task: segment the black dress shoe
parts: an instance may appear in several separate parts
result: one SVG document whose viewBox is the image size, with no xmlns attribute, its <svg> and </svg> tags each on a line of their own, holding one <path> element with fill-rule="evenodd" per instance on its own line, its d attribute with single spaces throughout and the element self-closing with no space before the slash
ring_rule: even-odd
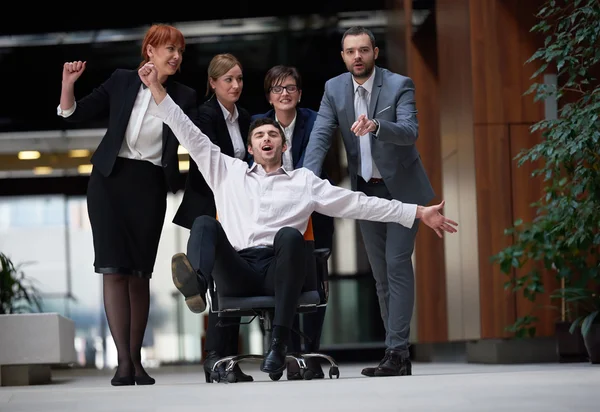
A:
<svg viewBox="0 0 600 412">
<path fill-rule="evenodd" d="M 410 359 L 402 357 L 401 352 L 396 350 L 388 349 L 384 357 L 374 372 L 374 376 L 407 376 L 412 374 L 412 365 Z"/>
<path fill-rule="evenodd" d="M 212 376 L 212 369 L 214 365 L 218 360 L 222 358 L 218 353 L 214 351 L 210 351 L 207 355 L 206 360 L 204 364 L 205 378 L 207 383 L 211 383 L 213 381 Z M 239 364 L 236 364 L 233 369 L 233 371 L 235 378 L 234 382 L 253 382 L 253 377 L 244 373 L 240 368 Z M 227 363 L 221 363 L 217 369 L 219 376 L 219 382 L 228 382 L 226 368 Z"/>
<path fill-rule="evenodd" d="M 207 305 L 206 300 L 207 283 L 203 276 L 196 273 L 189 261 L 187 257 L 184 253 L 178 253 L 172 256 L 172 276 L 173 282 L 177 289 L 184 295 L 187 306 L 194 313 L 201 313 L 205 310 Z"/>
<path fill-rule="evenodd" d="M 134 376 L 134 380 L 136 385 L 154 385 L 156 380 L 148 375 L 141 375 L 139 376 Z"/>
<path fill-rule="evenodd" d="M 287 346 L 284 341 L 279 338 L 273 338 L 269 351 L 261 363 L 260 370 L 266 373 L 273 374 L 279 373 L 284 371 L 286 367 Z"/>
<path fill-rule="evenodd" d="M 375 376 L 375 372 L 377 368 L 378 367 L 368 367 L 363 369 L 362 368 L 361 374 L 368 377 L 372 377 Z"/>
</svg>

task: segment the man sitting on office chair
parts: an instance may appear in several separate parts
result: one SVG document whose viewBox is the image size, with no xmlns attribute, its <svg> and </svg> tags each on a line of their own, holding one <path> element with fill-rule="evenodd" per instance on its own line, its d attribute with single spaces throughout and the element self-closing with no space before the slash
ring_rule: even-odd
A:
<svg viewBox="0 0 600 412">
<path fill-rule="evenodd" d="M 274 325 L 271 346 L 260 367 L 261 371 L 268 373 L 279 373 L 285 369 L 287 346 L 298 300 L 306 278 L 303 234 L 314 211 L 333 217 L 398 223 L 410 228 L 418 218 L 441 237 L 443 232 L 455 233 L 457 223 L 440 214 L 443 203 L 427 207 L 374 197 L 368 197 L 362 193 L 333 186 L 307 169 L 302 168 L 289 172 L 282 167 L 282 154 L 286 149 L 285 135 L 277 122 L 270 118 L 258 119 L 251 124 L 248 136 L 248 149 L 256 162 L 250 167 L 243 161 L 224 155 L 172 100 L 158 80 L 156 68 L 150 62 L 139 69 L 140 78 L 150 90 L 159 108 L 155 115 L 171 128 L 178 140 L 189 152 L 214 194 L 219 221 L 203 215 L 195 221 L 190 236 L 199 239 L 200 245 L 197 261 L 191 263 L 184 254 L 174 255 L 172 264 L 174 283 L 194 311 L 203 311 L 206 306 L 207 279 L 212 276 L 220 293 L 227 296 L 252 296 L 265 293 L 275 296 Z"/>
</svg>

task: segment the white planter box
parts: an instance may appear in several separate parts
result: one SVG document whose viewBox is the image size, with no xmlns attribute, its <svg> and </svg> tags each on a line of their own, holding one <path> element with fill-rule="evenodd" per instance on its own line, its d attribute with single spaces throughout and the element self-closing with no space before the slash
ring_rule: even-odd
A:
<svg viewBox="0 0 600 412">
<path fill-rule="evenodd" d="M 17 385 L 23 385 L 46 382 L 50 379 L 50 365 L 72 363 L 76 361 L 76 353 L 74 345 L 75 331 L 75 326 L 73 321 L 56 313 L 37 313 L 33 314 L 22 314 L 0 315 L 0 386 Z"/>
</svg>

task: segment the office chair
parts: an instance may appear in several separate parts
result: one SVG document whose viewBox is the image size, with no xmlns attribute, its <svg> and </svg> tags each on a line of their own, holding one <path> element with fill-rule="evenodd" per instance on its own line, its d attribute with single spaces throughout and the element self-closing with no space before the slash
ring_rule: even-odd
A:
<svg viewBox="0 0 600 412">
<path fill-rule="evenodd" d="M 265 352 L 261 355 L 255 354 L 247 354 L 223 357 L 214 364 L 207 382 L 220 382 L 221 376 L 218 371 L 219 366 L 225 363 L 226 378 L 229 383 L 236 383 L 236 378 L 233 369 L 237 363 L 246 360 L 262 361 L 271 344 L 275 300 L 274 296 L 229 297 L 220 295 L 214 283 L 210 283 L 207 298 L 211 312 L 218 312 L 220 318 L 247 316 L 252 316 L 251 322 L 258 317 L 261 326 L 264 331 L 263 346 Z M 329 295 L 328 280 L 328 268 L 327 263 L 331 253 L 330 249 L 314 249 L 314 236 L 311 217 L 303 237 L 307 243 L 306 251 L 307 255 L 307 277 L 312 276 L 317 278 L 317 289 L 302 292 L 298 300 L 297 309 L 298 313 L 314 312 L 319 307 L 327 305 Z M 300 373 L 304 380 L 311 380 L 315 374 L 307 367 L 305 359 L 312 358 L 321 358 L 326 360 L 330 363 L 329 378 L 339 378 L 339 368 L 333 357 L 320 353 L 288 353 L 285 361 L 293 361 L 298 364 Z M 272 381 L 277 381 L 283 376 L 283 372 L 268 375 Z M 299 333 L 303 335 L 300 331 L 293 330 L 292 333 Z"/>
</svg>

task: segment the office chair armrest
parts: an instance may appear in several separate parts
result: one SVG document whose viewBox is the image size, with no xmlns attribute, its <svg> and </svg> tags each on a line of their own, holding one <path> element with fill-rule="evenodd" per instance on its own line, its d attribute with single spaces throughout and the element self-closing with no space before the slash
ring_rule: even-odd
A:
<svg viewBox="0 0 600 412">
<path fill-rule="evenodd" d="M 319 262 L 323 261 L 327 262 L 331 254 L 331 249 L 327 248 L 320 248 L 314 250 L 314 254 L 317 259 Z"/>
<path fill-rule="evenodd" d="M 331 255 L 331 249 L 327 248 L 320 248 L 314 250 L 314 255 L 316 259 L 317 265 L 317 281 L 321 286 L 324 296 L 322 296 L 324 303 L 328 301 L 329 294 L 328 275 L 328 260 Z"/>
</svg>

